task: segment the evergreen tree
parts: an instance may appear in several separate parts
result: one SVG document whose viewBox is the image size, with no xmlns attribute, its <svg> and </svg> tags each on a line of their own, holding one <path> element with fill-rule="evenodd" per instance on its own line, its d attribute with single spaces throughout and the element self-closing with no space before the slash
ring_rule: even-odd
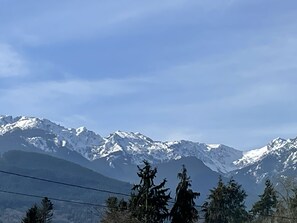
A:
<svg viewBox="0 0 297 223">
<path fill-rule="evenodd" d="M 246 192 L 242 189 L 242 186 L 237 183 L 232 177 L 231 179 L 226 186 L 226 191 L 227 215 L 227 219 L 229 223 L 233 223 L 246 222 L 249 218 L 248 212 L 246 211 L 245 200 L 247 196 Z"/>
<path fill-rule="evenodd" d="M 22 219 L 22 223 L 50 223 L 52 219 L 53 215 L 53 205 L 50 200 L 46 197 L 41 201 L 41 207 L 39 207 L 35 204 L 26 212 L 26 216 Z"/>
<path fill-rule="evenodd" d="M 197 221 L 198 219 L 198 212 L 196 208 L 195 207 L 195 202 L 194 200 L 201 194 L 196 192 L 195 191 L 194 193 L 192 189 L 190 189 L 191 185 L 191 181 L 187 174 L 187 170 L 183 164 L 182 170 L 179 174 L 178 172 L 178 177 L 180 181 L 176 189 L 176 199 L 170 214 L 172 219 L 171 223 L 192 223 Z"/>
<path fill-rule="evenodd" d="M 128 206 L 127 202 L 122 199 L 119 201 L 117 197 L 111 197 L 106 200 L 107 209 L 103 217 L 100 222 L 103 223 L 119 223 L 117 222 L 126 223 L 139 223 L 139 221 L 137 219 L 133 218 L 129 209 L 128 210 Z"/>
<path fill-rule="evenodd" d="M 244 222 L 248 220 L 248 214 L 245 209 L 244 201 L 247 196 L 245 191 L 241 187 L 238 183 L 236 183 L 234 179 L 230 180 L 227 185 L 224 184 L 221 177 L 220 177 L 216 188 L 210 190 L 210 194 L 207 200 L 203 206 L 203 210 L 205 213 L 205 223 L 237 223 Z"/>
<path fill-rule="evenodd" d="M 203 205 L 203 210 L 205 213 L 205 222 L 208 223 L 219 223 L 217 222 L 224 223 L 228 223 L 227 219 L 226 206 L 226 197 L 225 195 L 226 191 L 226 187 L 223 182 L 221 176 L 216 187 L 210 190 L 210 194 L 207 199 L 207 200 Z"/>
<path fill-rule="evenodd" d="M 151 165 L 146 161 L 144 161 L 144 167 L 142 168 L 138 167 L 139 172 L 137 173 L 141 180 L 139 184 L 135 185 L 132 189 L 131 199 L 130 204 L 131 211 L 133 215 L 139 220 L 145 223 L 161 223 L 169 216 L 168 212 L 167 203 L 170 198 L 170 194 L 168 194 L 168 188 L 165 188 L 166 181 L 165 179 L 158 185 L 154 185 L 154 179 L 156 176 L 157 170 L 156 168 L 152 169 Z"/>
<path fill-rule="evenodd" d="M 53 212 L 53 205 L 51 201 L 46 197 L 42 199 L 41 203 L 41 207 L 39 208 L 40 222 L 41 223 L 50 223 L 52 222 Z"/>
<path fill-rule="evenodd" d="M 256 218 L 264 218 L 270 216 L 272 216 L 277 206 L 277 197 L 276 193 L 277 193 L 269 179 L 265 181 L 265 187 L 264 191 L 262 195 L 259 195 L 260 199 L 260 200 L 256 202 L 253 206 L 251 211 Z"/>
<path fill-rule="evenodd" d="M 38 208 L 36 204 L 34 205 L 29 209 L 28 210 L 26 213 L 26 216 L 22 219 L 22 223 L 39 223 L 38 218 L 39 220 L 39 217 Z"/>
</svg>

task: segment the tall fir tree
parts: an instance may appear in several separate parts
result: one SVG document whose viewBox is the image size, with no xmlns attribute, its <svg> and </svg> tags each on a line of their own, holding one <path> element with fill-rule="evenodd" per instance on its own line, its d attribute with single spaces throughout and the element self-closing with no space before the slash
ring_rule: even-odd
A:
<svg viewBox="0 0 297 223">
<path fill-rule="evenodd" d="M 145 166 L 142 168 L 138 167 L 139 172 L 137 173 L 140 178 L 140 183 L 136 185 L 132 188 L 131 200 L 130 201 L 130 206 L 132 214 L 139 220 L 145 223 L 162 223 L 169 216 L 168 207 L 167 209 L 168 202 L 170 198 L 170 194 L 168 192 L 169 188 L 165 188 L 166 180 L 164 179 L 159 185 L 155 185 L 154 180 L 156 176 L 157 170 L 156 168 L 152 169 L 151 165 L 147 161 L 143 161 Z"/>
<path fill-rule="evenodd" d="M 247 196 L 247 195 L 244 189 L 242 189 L 242 186 L 236 182 L 232 177 L 228 183 L 227 182 L 226 189 L 226 193 L 227 213 L 227 219 L 229 223 L 237 223 L 244 222 L 248 221 L 250 217 L 247 211 L 246 212 L 245 200 Z"/>
<path fill-rule="evenodd" d="M 109 197 L 106 201 L 107 210 L 105 212 L 100 222 L 103 223 L 119 223 L 117 222 L 126 223 L 140 223 L 137 219 L 133 218 L 131 212 L 128 207 L 128 203 L 122 199 L 120 200 L 116 197 Z"/>
<path fill-rule="evenodd" d="M 53 214 L 53 205 L 51 201 L 46 197 L 42 199 L 41 203 L 41 207 L 39 208 L 40 222 L 41 223 L 50 223 L 52 222 Z"/>
<path fill-rule="evenodd" d="M 171 210 L 170 214 L 172 223 L 192 223 L 197 221 L 198 219 L 198 212 L 195 206 L 195 199 L 201 194 L 197 192 L 194 192 L 191 188 L 190 190 L 191 185 L 191 181 L 187 174 L 187 170 L 183 164 L 182 168 L 182 172 L 178 173 L 178 177 L 180 181 L 177 186 L 176 191 L 176 195 L 175 202 Z"/>
<path fill-rule="evenodd" d="M 249 218 L 247 211 L 245 209 L 245 198 L 247 197 L 246 193 L 236 181 L 232 178 L 227 184 L 227 185 L 223 182 L 221 177 L 220 177 L 216 188 L 210 190 L 210 194 L 207 200 L 203 206 L 203 210 L 205 213 L 205 223 L 237 223 L 246 222 Z"/>
<path fill-rule="evenodd" d="M 50 223 L 52 222 L 53 212 L 53 205 L 51 201 L 46 197 L 44 198 L 43 198 L 41 202 L 41 206 L 39 207 L 35 204 L 26 212 L 26 216 L 22 219 L 22 223 Z"/>
<path fill-rule="evenodd" d="M 27 210 L 26 215 L 22 220 L 22 223 L 39 223 L 39 213 L 38 208 L 36 204 L 34 204 L 31 208 Z"/>
<path fill-rule="evenodd" d="M 205 213 L 205 222 L 208 223 L 219 223 L 217 222 L 224 223 L 228 223 L 227 219 L 226 208 L 226 198 L 225 194 L 226 190 L 226 187 L 223 182 L 221 176 L 216 187 L 210 190 L 210 193 L 208 197 L 206 202 L 203 205 L 203 210 Z"/>
<path fill-rule="evenodd" d="M 260 200 L 256 202 L 253 206 L 251 211 L 255 219 L 256 218 L 263 218 L 272 216 L 276 210 L 277 204 L 277 193 L 273 185 L 269 179 L 267 179 L 265 183 L 265 187 L 264 191 L 262 195 L 259 195 L 260 199 Z"/>
</svg>

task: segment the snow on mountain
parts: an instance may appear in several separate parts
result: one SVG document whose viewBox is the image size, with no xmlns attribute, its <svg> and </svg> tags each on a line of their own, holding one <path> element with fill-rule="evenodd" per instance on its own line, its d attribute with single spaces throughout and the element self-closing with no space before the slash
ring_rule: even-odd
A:
<svg viewBox="0 0 297 223">
<path fill-rule="evenodd" d="M 89 160 L 106 159 L 111 165 L 115 162 L 120 159 L 129 164 L 141 164 L 144 159 L 152 163 L 156 164 L 172 160 L 176 160 L 185 157 L 194 156 L 201 160 L 209 167 L 213 170 L 224 173 L 232 170 L 237 167 L 232 163 L 242 156 L 242 152 L 226 146 L 191 142 L 182 140 L 181 141 L 165 142 L 155 141 L 139 133 L 117 131 L 104 138 L 97 134 L 83 127 L 75 129 L 71 128 L 66 128 L 56 124 L 46 119 L 42 119 L 31 117 L 24 117 L 0 116 L 0 136 L 18 129 L 24 131 L 38 129 L 54 135 L 54 144 L 58 147 L 53 149 L 49 145 L 48 139 L 41 136 L 26 137 L 27 142 L 46 152 L 55 152 L 59 148 L 66 148 L 77 152 Z"/>
<path fill-rule="evenodd" d="M 171 142 L 165 142 L 155 141 L 139 133 L 129 133 L 121 131 L 117 131 L 104 139 L 104 143 L 94 150 L 94 159 L 99 158 L 106 158 L 109 162 L 113 162 L 120 157 L 124 157 L 126 161 L 136 165 L 141 164 L 144 159 L 152 163 L 156 164 L 191 156 L 196 157 L 201 160 L 210 168 L 215 171 L 225 173 L 234 169 L 237 167 L 232 163 L 242 156 L 242 152 L 223 145 L 218 145 L 215 147 L 202 143 L 196 143 L 184 140 Z"/>
<path fill-rule="evenodd" d="M 217 168 L 217 172 L 227 173 L 238 168 L 235 164 L 234 164 L 236 160 L 240 159 L 243 155 L 243 152 L 227 146 L 220 144 L 219 146 L 215 147 L 210 147 L 209 154 L 209 159 L 215 161 L 215 167 Z M 211 168 L 211 169 L 216 171 L 215 168 Z"/>
<path fill-rule="evenodd" d="M 235 165 L 239 168 L 236 172 L 236 175 L 240 175 L 246 177 L 248 176 L 254 179 L 256 183 L 260 183 L 267 178 L 273 179 L 277 179 L 283 176 L 290 176 L 296 177 L 297 159 L 297 138 L 291 139 L 286 140 L 281 138 L 276 138 L 267 145 L 261 148 L 249 151 L 245 153 L 242 158 L 235 162 Z"/>
<path fill-rule="evenodd" d="M 54 153 L 63 148 L 76 152 L 91 161 L 99 159 L 105 159 L 112 166 L 118 162 L 136 165 L 141 164 L 144 159 L 154 164 L 157 164 L 180 159 L 184 157 L 195 157 L 201 160 L 207 166 L 216 172 L 225 173 L 235 170 L 258 164 L 268 156 L 282 157 L 278 159 L 284 164 L 284 168 L 296 168 L 297 158 L 297 139 L 290 139 L 288 140 L 277 138 L 267 145 L 261 148 L 244 152 L 235 149 L 221 144 L 209 144 L 187 141 L 183 140 L 179 141 L 165 142 L 155 141 L 140 133 L 117 131 L 104 138 L 94 132 L 82 127 L 76 129 L 72 128 L 66 128 L 46 119 L 20 116 L 21 117 L 4 116 L 0 116 L 0 136 L 6 134 L 19 130 L 22 138 L 35 147 L 46 152 Z M 37 134 L 34 130 L 42 131 L 45 134 Z M 24 134 L 27 130 L 31 134 Z"/>
<path fill-rule="evenodd" d="M 145 159 L 153 163 L 156 163 L 168 160 L 169 148 L 165 144 L 160 142 L 156 142 L 149 138 L 139 133 L 135 133 L 129 132 L 131 133 L 121 131 L 117 131 L 114 133 L 109 135 L 108 137 L 104 138 L 104 143 L 97 148 L 94 152 L 94 159 L 99 158 L 106 157 L 108 160 L 113 159 L 120 155 L 130 159 L 133 164 L 139 164 Z"/>
<path fill-rule="evenodd" d="M 214 146 L 213 144 L 197 143 L 189 141 L 181 140 L 182 141 L 169 142 L 167 143 L 170 147 L 174 153 L 175 159 L 182 157 L 189 157 L 191 156 L 196 157 L 201 160 L 207 166 L 211 169 L 217 172 L 225 173 L 237 169 L 233 162 L 243 156 L 241 151 L 240 151 L 224 145 L 218 145 Z"/>
<path fill-rule="evenodd" d="M 55 136 L 54 140 L 54 144 L 58 147 L 66 147 L 71 150 L 75 151 L 83 155 L 84 157 L 89 158 L 91 150 L 92 149 L 102 143 L 103 140 L 101 136 L 90 131 L 83 127 L 77 129 L 71 128 L 66 128 L 50 121 L 46 119 L 41 119 L 33 117 L 28 117 L 22 116 L 18 117 L 6 116 L 0 116 L 0 136 L 10 132 L 17 130 L 31 130 L 35 129 L 42 130 Z M 26 141 L 31 144 L 40 149 L 46 152 L 54 152 L 43 137 L 44 136 L 35 136 L 33 137 L 26 137 Z"/>
<path fill-rule="evenodd" d="M 257 149 L 251 150 L 243 153 L 243 157 L 242 157 L 238 160 L 237 160 L 233 163 L 240 168 L 242 168 L 251 164 L 255 163 L 263 158 L 268 152 L 268 146 L 264 146 L 264 147 Z"/>
<path fill-rule="evenodd" d="M 293 140 L 291 139 L 286 140 L 281 138 L 277 138 L 273 140 L 269 143 L 269 144 L 263 147 L 245 152 L 244 152 L 242 157 L 233 163 L 239 168 L 242 168 L 251 165 L 260 161 L 266 157 L 266 156 L 279 153 L 283 148 L 287 148 L 289 149 L 293 147 L 296 143 L 296 139 Z"/>
</svg>

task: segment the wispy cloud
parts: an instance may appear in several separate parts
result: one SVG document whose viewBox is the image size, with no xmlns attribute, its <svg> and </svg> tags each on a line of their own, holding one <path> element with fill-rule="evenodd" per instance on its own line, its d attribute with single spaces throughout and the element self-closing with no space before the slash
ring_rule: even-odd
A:
<svg viewBox="0 0 297 223">
<path fill-rule="evenodd" d="M 28 73 L 28 70 L 26 62 L 22 57 L 17 51 L 13 49 L 13 47 L 7 44 L 1 44 L 0 42 L 0 78 L 6 77 L 19 76 L 24 75 Z"/>
<path fill-rule="evenodd" d="M 13 86 L 7 89 L 2 89 L 0 99 L 1 104 L 5 104 L 8 106 L 19 107 L 19 112 L 26 112 L 27 108 L 33 110 L 37 108 L 47 109 L 48 108 L 61 108 L 66 109 L 78 105 L 82 105 L 92 100 L 95 104 L 103 98 L 123 97 L 127 95 L 135 94 L 141 90 L 141 85 L 146 81 L 141 79 L 105 79 L 103 80 L 69 80 L 57 82 L 58 81 L 52 81 L 28 83 L 21 86 Z M 24 111 L 20 110 L 24 109 Z"/>
<path fill-rule="evenodd" d="M 60 3 L 57 5 L 51 3 L 46 7 L 35 5 L 35 7 L 39 9 L 35 11 L 21 20 L 16 20 L 12 22 L 9 27 L 6 27 L 7 35 L 12 39 L 18 39 L 18 41 L 24 41 L 30 44 L 37 45 L 47 43 L 58 42 L 68 40 L 91 38 L 95 36 L 103 36 L 107 33 L 112 32 L 117 32 L 125 22 L 138 21 L 148 16 L 166 10 L 175 9 L 182 4 L 182 1 L 174 0 L 175 1 L 151 2 L 148 3 L 144 2 L 129 1 L 123 2 L 103 2 L 93 1 L 83 2 L 75 1 Z"/>
<path fill-rule="evenodd" d="M 293 133 L 295 128 L 294 121 L 297 110 L 296 101 L 297 43 L 295 1 L 284 4 L 278 1 L 251 1 L 228 0 L 215 1 L 199 0 L 172 0 L 143 2 L 131 0 L 120 2 L 91 0 L 87 2 L 78 1 L 46 2 L 39 3 L 30 0 L 13 7 L 16 16 L 12 16 L 8 8 L 12 8 L 12 1 L 6 1 L 0 9 L 1 42 L 0 49 L 0 75 L 1 81 L 0 98 L 1 112 L 14 115 L 33 115 L 46 117 L 71 126 L 86 125 L 104 135 L 118 129 L 143 132 L 156 139 L 190 139 L 194 141 L 231 144 L 241 148 L 243 143 L 259 142 L 265 136 L 271 136 L 278 133 Z"/>
<path fill-rule="evenodd" d="M 21 19 L 17 19 L 10 21 L 9 26 L 3 25 L 7 36 L 12 39 L 34 45 L 53 43 L 70 40 L 85 39 L 103 36 L 110 36 L 110 33 L 117 33 L 123 31 L 127 28 L 136 24 L 143 25 L 138 23 L 144 20 L 151 21 L 158 21 L 158 16 L 163 15 L 173 14 L 177 11 L 186 11 L 194 7 L 199 9 L 199 12 L 204 12 L 205 14 L 210 11 L 227 8 L 233 3 L 233 0 L 225 0 L 214 3 L 202 0 L 189 1 L 185 2 L 180 0 L 173 0 L 140 2 L 132 0 L 121 2 L 104 2 L 91 0 L 87 2 L 71 1 L 59 2 L 58 4 L 52 3 L 32 4 L 33 9 L 31 14 L 26 14 Z"/>
</svg>

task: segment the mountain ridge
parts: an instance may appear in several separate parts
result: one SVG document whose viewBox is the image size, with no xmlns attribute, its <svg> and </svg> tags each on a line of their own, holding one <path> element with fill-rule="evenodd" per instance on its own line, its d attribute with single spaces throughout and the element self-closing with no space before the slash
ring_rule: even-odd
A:
<svg viewBox="0 0 297 223">
<path fill-rule="evenodd" d="M 280 138 L 276 138 L 263 147 L 244 152 L 222 144 L 209 144 L 184 140 L 174 141 L 156 141 L 138 132 L 125 132 L 119 130 L 104 137 L 84 127 L 74 128 L 67 128 L 50 121 L 50 120 L 33 117 L 21 116 L 15 117 L 2 115 L 0 118 L 0 137 L 18 130 L 22 132 L 28 131 L 32 134 L 22 135 L 19 136 L 29 145 L 45 152 L 54 154 L 63 151 L 69 151 L 78 153 L 89 161 L 104 160 L 109 163 L 109 167 L 114 167 L 116 162 L 122 162 L 123 165 L 137 165 L 141 164 L 143 160 L 147 160 L 153 164 L 158 164 L 180 159 L 184 157 L 196 157 L 212 170 L 223 174 L 242 169 L 260 162 L 268 156 L 277 154 L 285 148 L 289 151 L 297 147 L 297 138 L 287 140 Z M 284 161 L 288 163 L 297 163 L 297 155 L 291 155 L 291 161 Z M 36 129 L 44 132 L 40 135 L 31 133 Z"/>
<path fill-rule="evenodd" d="M 169 161 L 179 159 L 183 157 L 194 156 L 203 161 L 210 169 L 224 173 L 236 169 L 232 162 L 241 157 L 242 152 L 233 148 L 223 145 L 219 145 L 215 146 L 211 144 L 209 145 L 204 143 L 194 142 L 184 140 L 168 142 L 155 141 L 148 137 L 140 133 L 117 131 L 106 137 L 102 137 L 94 132 L 82 127 L 76 129 L 72 128 L 66 128 L 48 120 L 34 117 L 19 116 L 15 118 L 11 116 L 0 116 L 0 136 L 19 129 L 25 131 L 39 129 L 54 135 L 51 143 L 60 148 L 65 148 L 78 153 L 87 159 L 91 161 L 104 158 L 109 161 L 111 166 L 120 155 L 133 164 L 139 165 L 145 159 L 155 164 Z M 47 141 L 42 137 L 34 136 L 25 138 L 27 143 L 46 152 L 56 153 L 57 148 L 53 149 L 49 146 Z M 221 158 L 226 156 L 226 159 Z"/>
<path fill-rule="evenodd" d="M 60 158 L 75 163 L 109 177 L 134 184 L 138 182 L 137 165 L 142 165 L 144 159 L 148 161 L 154 166 L 158 168 L 158 180 L 168 178 L 168 185 L 173 192 L 178 180 L 175 176 L 183 164 L 187 167 L 193 181 L 193 189 L 201 192 L 202 200 L 208 194 L 208 190 L 216 185 L 217 180 L 220 175 L 225 179 L 232 177 L 246 189 L 249 195 L 248 204 L 250 205 L 256 200 L 263 189 L 264 181 L 269 178 L 277 184 L 281 178 L 296 178 L 297 160 L 297 139 L 288 139 L 276 138 L 266 145 L 259 148 L 244 152 L 222 144 L 208 144 L 183 140 L 166 142 L 156 141 L 140 133 L 117 131 L 104 137 L 84 127 L 76 128 L 66 128 L 48 120 L 22 116 L 16 118 L 5 116 L 0 116 L 0 154 L 10 150 L 21 150 L 42 153 Z"/>
</svg>

